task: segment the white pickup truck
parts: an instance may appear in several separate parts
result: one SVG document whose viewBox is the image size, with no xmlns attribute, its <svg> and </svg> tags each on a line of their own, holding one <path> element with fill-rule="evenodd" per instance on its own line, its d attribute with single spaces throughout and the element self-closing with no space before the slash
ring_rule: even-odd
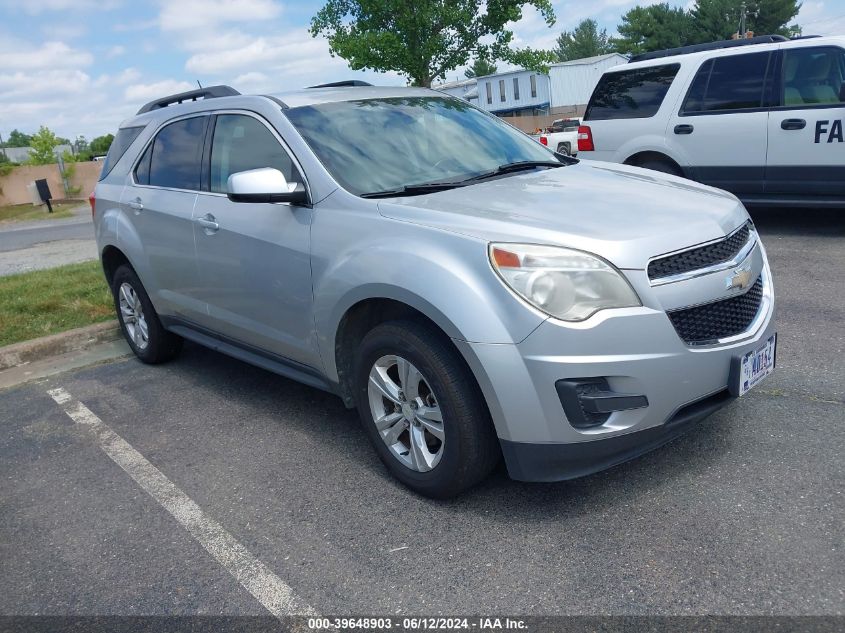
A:
<svg viewBox="0 0 845 633">
<path fill-rule="evenodd" d="M 576 119 L 560 119 L 553 122 L 552 126 L 544 133 L 532 135 L 532 138 L 561 154 L 569 155 L 573 156 L 577 155 L 578 142 L 577 141 L 580 120 Z"/>
</svg>

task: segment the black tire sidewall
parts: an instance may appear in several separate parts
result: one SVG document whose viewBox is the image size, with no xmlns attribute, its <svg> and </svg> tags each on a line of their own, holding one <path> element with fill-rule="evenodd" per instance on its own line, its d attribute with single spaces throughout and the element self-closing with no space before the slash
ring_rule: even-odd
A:
<svg viewBox="0 0 845 633">
<path fill-rule="evenodd" d="M 126 265 L 122 265 L 115 272 L 112 284 L 112 292 L 116 311 L 121 330 L 127 342 L 137 357 L 146 363 L 156 363 L 173 356 L 174 338 L 164 329 L 146 291 L 134 270 Z M 119 289 L 123 283 L 129 284 L 134 290 L 142 305 L 148 330 L 148 343 L 145 349 L 139 349 L 129 335 L 124 322 L 119 303 Z"/>
<path fill-rule="evenodd" d="M 456 494 L 476 481 L 467 464 L 468 444 L 474 441 L 479 421 L 467 413 L 467 398 L 473 415 L 484 417 L 483 423 L 489 424 L 485 403 L 477 401 L 477 395 L 466 383 L 466 373 L 453 351 L 438 340 L 433 346 L 426 339 L 435 336 L 424 327 L 419 334 L 398 323 L 389 323 L 378 327 L 365 337 L 359 349 L 354 375 L 357 407 L 363 425 L 380 458 L 394 476 L 410 487 L 427 496 L 442 498 Z M 395 458 L 378 433 L 370 410 L 368 392 L 369 372 L 376 360 L 386 355 L 398 355 L 412 363 L 423 375 L 434 393 L 443 416 L 445 441 L 443 455 L 435 468 L 426 472 L 417 472 L 407 467 Z"/>
</svg>

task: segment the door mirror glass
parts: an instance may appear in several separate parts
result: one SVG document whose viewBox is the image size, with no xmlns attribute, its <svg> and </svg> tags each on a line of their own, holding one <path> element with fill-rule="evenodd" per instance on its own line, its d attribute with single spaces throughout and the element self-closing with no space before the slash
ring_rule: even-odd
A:
<svg viewBox="0 0 845 633">
<path fill-rule="evenodd" d="M 228 178 L 227 189 L 229 199 L 235 202 L 287 202 L 297 204 L 307 204 L 308 196 L 304 186 L 298 183 L 289 183 L 282 172 L 274 168 L 259 168 L 231 174 Z"/>
</svg>

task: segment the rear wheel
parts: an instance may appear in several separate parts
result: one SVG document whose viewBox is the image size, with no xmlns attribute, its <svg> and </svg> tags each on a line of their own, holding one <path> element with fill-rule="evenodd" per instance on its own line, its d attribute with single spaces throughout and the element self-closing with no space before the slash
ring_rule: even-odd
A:
<svg viewBox="0 0 845 633">
<path fill-rule="evenodd" d="M 362 340 L 356 360 L 355 380 L 357 407 L 366 431 L 379 456 L 392 474 L 409 487 L 426 496 L 444 498 L 460 493 L 486 477 L 499 460 L 499 447 L 483 397 L 471 373 L 446 336 L 427 323 L 414 321 L 394 321 L 377 326 Z"/>
<path fill-rule="evenodd" d="M 681 169 L 674 163 L 669 160 L 653 159 L 649 159 L 636 163 L 636 166 L 677 176 L 683 176 Z"/>
<path fill-rule="evenodd" d="M 121 265 L 114 273 L 112 287 L 116 310 L 121 330 L 133 351 L 143 362 L 153 364 L 165 362 L 175 357 L 181 349 L 183 341 L 180 337 L 164 329 L 141 282 L 134 270 L 129 265 Z"/>
<path fill-rule="evenodd" d="M 562 154 L 567 156 L 571 156 L 571 147 L 569 143 L 560 143 L 557 148 L 557 153 Z"/>
</svg>

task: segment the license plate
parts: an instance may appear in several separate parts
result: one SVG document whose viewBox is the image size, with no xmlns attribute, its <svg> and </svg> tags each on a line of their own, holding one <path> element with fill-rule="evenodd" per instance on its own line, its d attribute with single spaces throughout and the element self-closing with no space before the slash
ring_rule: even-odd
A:
<svg viewBox="0 0 845 633">
<path fill-rule="evenodd" d="M 770 337 L 762 346 L 734 359 L 734 368 L 731 389 L 736 396 L 742 396 L 762 381 L 774 370 L 776 359 L 776 334 Z"/>
</svg>

